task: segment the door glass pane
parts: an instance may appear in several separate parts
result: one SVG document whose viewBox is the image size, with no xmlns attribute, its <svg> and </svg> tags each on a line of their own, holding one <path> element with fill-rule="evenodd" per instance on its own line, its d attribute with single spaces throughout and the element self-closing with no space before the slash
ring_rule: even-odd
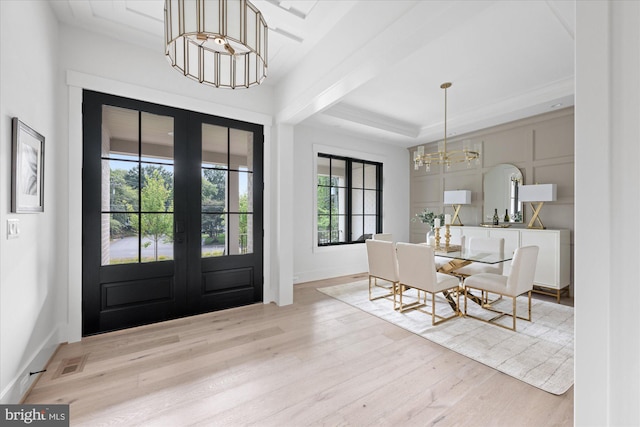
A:
<svg viewBox="0 0 640 427">
<path fill-rule="evenodd" d="M 102 159 L 102 211 L 125 212 L 137 211 L 139 206 L 138 197 L 138 175 L 139 163 L 130 161 L 112 160 Z"/>
<path fill-rule="evenodd" d="M 142 175 L 141 212 L 173 212 L 173 193 L 174 177 L 172 165 L 156 165 L 141 163 Z"/>
<path fill-rule="evenodd" d="M 151 262 L 169 260 L 173 259 L 173 214 L 142 213 L 140 217 L 140 225 L 141 233 L 143 237 L 141 243 L 141 262 Z"/>
<path fill-rule="evenodd" d="M 210 214 L 202 214 L 201 247 L 201 253 L 203 258 L 210 257 L 221 256 L 225 255 L 226 247 L 226 214 Z"/>
<path fill-rule="evenodd" d="M 253 211 L 253 199 L 249 190 L 252 185 L 252 173 L 241 171 L 242 172 L 231 171 L 229 174 L 229 211 L 233 213 L 229 215 L 228 234 L 229 254 L 237 254 L 252 253 L 253 239 L 251 231 L 253 230 L 253 216 L 249 214 Z M 238 212 L 242 212 L 242 214 L 234 214 Z"/>
<path fill-rule="evenodd" d="M 253 214 L 243 213 L 239 214 L 229 214 L 229 252 L 231 255 L 238 254 L 245 254 L 253 252 L 253 243 L 252 234 L 248 231 L 253 229 Z"/>
<path fill-rule="evenodd" d="M 173 189 L 174 185 L 173 166 L 173 118 L 117 107 L 103 106 L 102 113 L 102 200 L 102 265 L 157 261 L 173 259 Z"/>
<path fill-rule="evenodd" d="M 227 169 L 228 167 L 228 128 L 224 127 L 207 124 L 202 124 L 202 164 L 209 167 Z"/>
<path fill-rule="evenodd" d="M 102 226 L 103 230 L 107 229 L 109 233 L 109 239 L 102 242 L 102 265 L 133 263 L 138 263 L 139 243 L 136 223 L 134 227 L 134 218 L 137 224 L 137 218 L 136 219 L 133 214 L 123 213 L 112 214 L 102 214 Z"/>
<path fill-rule="evenodd" d="M 139 123 L 139 111 L 105 105 L 102 107 L 102 156 L 114 159 L 130 159 L 137 160 L 139 153 L 138 135 Z"/>
<path fill-rule="evenodd" d="M 202 169 L 202 191 L 201 196 L 202 212 L 213 212 L 220 213 L 226 211 L 226 202 L 227 198 L 226 194 L 227 182 L 227 172 L 219 169 Z"/>
<path fill-rule="evenodd" d="M 230 169 L 244 169 L 249 171 L 253 171 L 253 133 L 237 129 L 230 129 Z"/>
<path fill-rule="evenodd" d="M 229 187 L 230 191 L 229 210 L 231 212 L 253 212 L 253 198 L 248 196 L 252 193 L 252 188 L 253 174 L 241 171 L 242 172 L 238 172 L 233 171 L 229 173 Z"/>
<path fill-rule="evenodd" d="M 141 115 L 141 156 L 143 161 L 147 161 L 159 163 L 173 164 L 174 140 L 173 136 L 174 128 L 174 121 L 173 117 L 163 116 L 142 112 Z"/>
</svg>

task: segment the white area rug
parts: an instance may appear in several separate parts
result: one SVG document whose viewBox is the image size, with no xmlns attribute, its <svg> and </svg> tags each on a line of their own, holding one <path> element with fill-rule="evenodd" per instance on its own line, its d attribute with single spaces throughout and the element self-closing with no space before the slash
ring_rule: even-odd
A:
<svg viewBox="0 0 640 427">
<path fill-rule="evenodd" d="M 532 323 L 518 319 L 516 333 L 472 318 L 457 318 L 436 326 L 431 326 L 431 316 L 416 310 L 400 313 L 393 310 L 393 302 L 383 298 L 372 301 L 368 300 L 367 280 L 317 289 L 319 291 L 396 325 L 456 352 L 550 393 L 558 395 L 567 391 L 574 383 L 574 362 L 573 358 L 574 338 L 574 312 L 573 307 L 532 299 Z M 488 319 L 496 314 L 482 309 L 475 303 L 468 301 L 468 312 Z M 443 296 L 437 298 L 437 312 L 447 317 L 453 312 Z M 517 312 L 526 317 L 526 298 L 520 297 L 517 302 Z M 510 298 L 496 302 L 494 306 L 500 309 L 506 305 L 509 311 L 512 303 Z M 409 290 L 404 294 L 415 298 L 416 290 Z M 512 318 L 502 318 L 503 322 L 511 322 Z M 461 296 L 461 308 L 464 303 Z M 412 299 L 405 298 L 405 303 Z"/>
</svg>

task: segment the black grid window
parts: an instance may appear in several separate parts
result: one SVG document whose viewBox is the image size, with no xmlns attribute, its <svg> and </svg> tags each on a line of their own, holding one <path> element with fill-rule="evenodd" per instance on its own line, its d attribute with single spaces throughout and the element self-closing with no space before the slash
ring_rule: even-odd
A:
<svg viewBox="0 0 640 427">
<path fill-rule="evenodd" d="M 376 233 L 382 232 L 382 167 L 381 163 L 319 153 L 317 161 L 317 233 L 319 246 L 361 243 Z"/>
</svg>

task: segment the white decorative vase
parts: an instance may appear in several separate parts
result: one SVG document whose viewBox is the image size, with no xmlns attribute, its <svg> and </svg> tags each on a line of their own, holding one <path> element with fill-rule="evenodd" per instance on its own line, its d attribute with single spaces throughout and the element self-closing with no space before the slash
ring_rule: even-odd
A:
<svg viewBox="0 0 640 427">
<path fill-rule="evenodd" d="M 432 227 L 426 234 L 426 241 L 427 245 L 433 246 L 434 245 L 435 233 Z"/>
</svg>

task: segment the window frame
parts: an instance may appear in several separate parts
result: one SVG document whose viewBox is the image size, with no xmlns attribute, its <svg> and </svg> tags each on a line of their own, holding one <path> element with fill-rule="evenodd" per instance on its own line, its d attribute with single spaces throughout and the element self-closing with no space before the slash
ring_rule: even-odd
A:
<svg viewBox="0 0 640 427">
<path fill-rule="evenodd" d="M 381 233 L 383 225 L 383 162 L 338 154 L 331 154 L 326 150 L 314 151 L 314 166 L 313 170 L 315 191 L 314 194 L 314 225 L 313 229 L 314 237 L 314 247 L 320 248 L 346 246 L 356 244 L 360 244 L 365 242 L 365 240 L 353 240 L 352 236 L 353 230 L 353 219 L 354 215 L 362 216 L 364 225 L 365 216 L 375 216 L 375 233 Z M 321 243 L 319 238 L 318 221 L 318 191 L 320 187 L 318 169 L 318 162 L 320 158 L 327 158 L 331 160 L 345 161 L 345 182 L 344 187 L 346 211 L 344 215 L 346 219 L 345 224 L 345 234 L 347 238 L 343 241 Z M 364 210 L 364 203 L 362 212 L 358 213 L 353 213 L 353 199 L 352 197 L 354 189 L 363 191 L 363 198 L 364 193 L 367 189 L 365 181 L 363 179 L 363 187 L 353 187 L 353 163 L 367 165 L 371 165 L 376 167 L 375 187 L 376 197 L 376 213 L 373 215 L 367 215 Z"/>
</svg>

